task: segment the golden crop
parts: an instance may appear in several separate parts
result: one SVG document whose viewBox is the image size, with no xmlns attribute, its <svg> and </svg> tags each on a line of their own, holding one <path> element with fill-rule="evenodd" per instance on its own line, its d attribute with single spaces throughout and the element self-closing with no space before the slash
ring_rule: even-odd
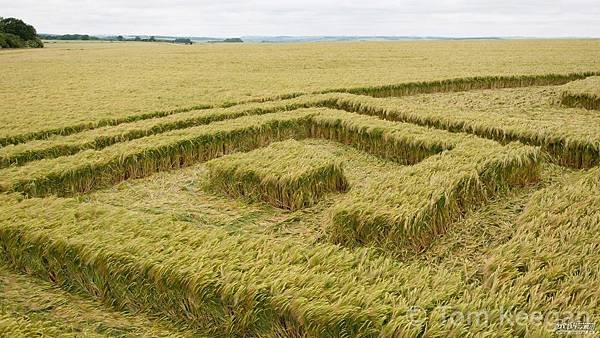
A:
<svg viewBox="0 0 600 338">
<path fill-rule="evenodd" d="M 598 110 L 600 109 L 600 77 L 596 76 L 595 77 L 591 77 L 570 83 L 565 85 L 561 96 L 561 103 L 567 106 L 574 107 L 582 107 L 582 108 Z"/>
<path fill-rule="evenodd" d="M 333 160 L 331 155 L 316 147 L 312 147 L 292 139 L 274 143 L 264 148 L 245 153 L 236 153 L 212 160 L 207 163 L 208 173 L 207 181 L 213 190 L 220 191 L 234 197 L 243 197 L 255 201 L 262 200 L 277 207 L 285 208 L 293 211 L 316 204 L 321 196 L 328 192 L 342 191 L 346 189 L 347 182 L 343 172 L 342 164 Z"/>
<path fill-rule="evenodd" d="M 35 51 L 1 51 L 0 56 L 1 73 L 0 87 L 0 138 L 49 129 L 56 129 L 137 115 L 191 108 L 200 105 L 216 105 L 301 92 L 305 93 L 340 88 L 353 88 L 476 76 L 566 73 L 600 71 L 600 61 L 597 52 L 600 47 L 600 40 L 575 40 L 533 41 L 373 42 L 363 43 L 275 44 L 246 44 L 242 45 L 202 44 L 187 46 L 163 44 L 113 43 L 56 43 Z"/>
<path fill-rule="evenodd" d="M 599 319 L 600 274 L 597 268 L 600 225 L 600 114 L 594 102 L 600 94 L 598 40 L 476 41 L 308 44 L 180 45 L 142 43 L 57 43 L 44 50 L 0 51 L 2 67 L 0 113 L 0 336 L 79 335 L 349 337 L 478 336 L 547 336 L 554 333 L 555 317 L 578 313 L 577 321 L 593 322 Z M 525 312 L 527 321 L 514 320 Z"/>
</svg>

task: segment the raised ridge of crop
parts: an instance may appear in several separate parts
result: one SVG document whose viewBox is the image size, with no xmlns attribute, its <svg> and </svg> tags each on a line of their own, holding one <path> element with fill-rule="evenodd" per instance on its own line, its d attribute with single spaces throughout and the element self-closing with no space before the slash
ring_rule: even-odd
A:
<svg viewBox="0 0 600 338">
<path fill-rule="evenodd" d="M 194 327 L 207 328 L 214 334 L 244 335 L 277 334 L 289 336 L 311 335 L 418 336 L 424 333 L 443 336 L 460 335 L 551 335 L 557 317 L 574 311 L 586 315 L 582 320 L 593 320 L 598 314 L 597 270 L 588 260 L 597 253 L 595 239 L 600 231 L 597 185 L 598 169 L 578 174 L 579 179 L 537 192 L 515 225 L 515 235 L 498 248 L 490 248 L 482 259 L 486 266 L 474 265 L 479 277 L 469 281 L 458 271 L 445 269 L 435 264 L 417 261 L 399 262 L 382 256 L 369 249 L 350 250 L 327 244 L 309 244 L 261 235 L 231 234 L 220 228 L 175 220 L 169 217 L 131 211 L 122 208 L 61 198 L 25 199 L 3 195 L 0 206 L 0 236 L 2 255 L 12 265 L 49 280 L 66 289 L 86 292 L 117 308 L 156 314 Z M 483 313 L 479 326 L 465 320 L 450 321 L 455 312 L 462 314 Z M 514 322 L 519 313 L 540 312 L 544 321 Z M 544 217 L 539 217 L 539 208 L 544 208 Z M 574 217 L 581 220 L 573 227 Z"/>
<path fill-rule="evenodd" d="M 0 147 L 12 144 L 18 144 L 34 140 L 41 140 L 50 138 L 54 136 L 66 136 L 89 130 L 110 126 L 116 126 L 121 124 L 158 118 L 199 110 L 226 108 L 255 103 L 262 103 L 295 98 L 305 94 L 299 93 L 290 93 L 288 94 L 275 95 L 257 99 L 253 99 L 236 102 L 225 102 L 216 105 L 200 104 L 167 110 L 132 115 L 116 118 L 101 119 L 95 122 L 83 123 L 57 128 L 46 129 L 37 131 L 10 136 L 0 137 Z"/>
<path fill-rule="evenodd" d="M 68 136 L 36 141 L 0 148 L 0 167 L 26 163 L 34 160 L 72 154 L 88 149 L 101 149 L 112 144 L 178 129 L 249 115 L 257 115 L 309 107 L 327 107 L 380 117 L 386 119 L 418 124 L 456 132 L 461 131 L 503 142 L 518 141 L 543 147 L 559 164 L 579 168 L 588 168 L 600 163 L 600 116 L 580 110 L 575 111 L 550 104 L 539 104 L 540 100 L 551 100 L 561 86 L 531 91 L 522 89 L 505 92 L 496 97 L 495 92 L 469 93 L 468 97 L 446 94 L 429 95 L 418 98 L 380 99 L 354 95 L 334 93 L 317 95 L 308 95 L 280 101 L 240 105 L 230 108 L 188 112 L 166 117 L 124 124 L 114 127 L 107 127 Z M 482 103 L 486 101 L 503 103 L 496 106 Z M 514 95 L 518 96 L 516 105 L 509 100 Z M 464 106 L 459 105 L 460 100 L 467 100 Z"/>
<path fill-rule="evenodd" d="M 146 176 L 157 171 L 173 169 L 214 158 L 233 151 L 248 150 L 265 145 L 275 140 L 295 137 L 307 128 L 302 128 L 313 111 L 298 112 L 252 116 L 184 129 L 119 143 L 101 150 L 87 150 L 68 157 L 43 160 L 30 163 L 22 166 L 3 169 L 3 176 L 0 190 L 21 191 L 34 196 L 46 195 L 51 193 L 62 194 L 85 192 L 97 187 L 106 186 L 125 179 Z"/>
<path fill-rule="evenodd" d="M 408 311 L 414 306 L 428 308 L 455 298 L 461 293 L 461 289 L 445 289 L 443 285 L 460 284 L 460 277 L 454 273 L 417 265 L 408 266 L 380 256 L 368 250 L 349 251 L 333 245 L 310 245 L 263 236 L 232 235 L 221 229 L 176 221 L 166 217 L 136 213 L 123 209 L 50 197 L 44 200 L 28 199 L 18 202 L 10 202 L 3 198 L 0 216 L 0 236 L 2 253 L 15 267 L 24 268 L 67 289 L 85 291 L 118 308 L 159 314 L 198 327 L 210 329 L 214 334 L 247 335 L 275 332 L 289 336 L 305 334 L 334 336 L 349 335 L 416 335 L 425 328 L 421 325 L 412 325 Z M 430 330 L 449 333 L 452 328 L 436 326 Z M 7 222 L 6 217 L 15 217 L 15 222 Z"/>
<path fill-rule="evenodd" d="M 521 186 L 535 182 L 538 178 L 540 160 L 537 148 L 514 143 L 503 146 L 495 142 L 474 137 L 457 140 L 453 149 L 428 158 L 414 166 L 404 168 L 404 170 L 384 175 L 366 189 L 349 191 L 347 198 L 332 207 L 331 225 L 328 229 L 330 237 L 334 242 L 349 246 L 364 245 L 375 245 L 392 249 L 396 247 L 411 247 L 418 251 L 427 246 L 434 237 L 445 232 L 448 226 L 467 211 L 483 204 L 492 196 L 516 186 Z"/>
<path fill-rule="evenodd" d="M 327 90 L 321 93 L 338 92 L 342 92 L 360 95 L 366 95 L 376 97 L 394 97 L 421 94 L 452 92 L 486 89 L 510 88 L 535 86 L 558 85 L 592 76 L 599 75 L 599 72 L 583 72 L 581 73 L 557 74 L 529 75 L 489 76 L 483 76 L 460 78 L 448 79 L 436 81 L 410 82 L 383 86 Z"/>
<path fill-rule="evenodd" d="M 245 116 L 260 115 L 283 111 L 289 111 L 301 108 L 319 106 L 325 98 L 317 96 L 293 100 L 287 100 L 272 102 L 242 104 L 227 108 L 219 108 L 188 111 L 161 117 L 120 124 L 116 126 L 103 127 L 65 136 L 55 136 L 49 139 L 42 139 L 14 145 L 10 145 L 0 148 L 0 168 L 16 165 L 22 165 L 31 161 L 68 155 L 72 155 L 84 150 L 91 149 L 99 150 L 116 143 L 132 140 L 143 137 L 162 133 L 173 130 L 182 129 Z"/>
<path fill-rule="evenodd" d="M 214 106 L 208 105 L 194 105 L 194 106 L 163 111 L 126 116 L 121 118 L 103 119 L 93 123 L 84 123 L 58 128 L 46 129 L 12 136 L 8 136 L 0 138 L 0 146 L 23 143 L 30 140 L 43 139 L 56 135 L 68 135 L 87 130 L 108 126 L 112 126 L 124 123 L 166 116 L 183 112 L 191 111 L 195 110 L 212 108 Z"/>
<path fill-rule="evenodd" d="M 249 150 L 289 138 L 319 137 L 337 141 L 403 164 L 421 164 L 384 178 L 367 190 L 352 191 L 347 199 L 335 206 L 329 231 L 333 240 L 347 245 L 373 243 L 386 246 L 390 243 L 420 247 L 426 245 L 432 236 L 444 232 L 447 225 L 467 210 L 476 206 L 495 194 L 516 185 L 528 183 L 536 179 L 538 173 L 539 155 L 537 149 L 516 144 L 504 146 L 490 140 L 402 123 L 381 120 L 377 118 L 321 108 L 245 117 L 158 135 L 119 144 L 100 151 L 86 151 L 65 159 L 57 159 L 34 162 L 27 166 L 5 169 L 3 173 L 6 178 L 0 182 L 5 191 L 19 191 L 31 196 L 42 196 L 53 193 L 61 195 L 87 191 L 129 178 L 146 176 L 152 173 L 211 159 L 237 150 Z"/>
<path fill-rule="evenodd" d="M 445 92 L 451 92 L 471 90 L 521 87 L 545 85 L 557 85 L 600 74 L 599 72 L 582 72 L 580 73 L 525 75 L 503 76 L 484 76 L 448 79 L 433 81 L 411 82 L 375 87 L 329 89 L 313 92 L 313 94 L 328 93 L 348 93 L 381 97 L 399 96 Z M 219 108 L 225 108 L 247 103 L 283 100 L 301 97 L 310 93 L 295 92 L 287 94 L 277 95 L 256 99 L 238 102 L 226 102 L 219 105 L 198 105 L 170 110 L 126 116 L 119 118 L 103 119 L 98 121 L 42 130 L 0 138 L 0 147 L 12 144 L 17 144 L 39 139 L 45 139 L 55 135 L 69 135 L 87 130 L 147 119 L 157 118 L 200 109 Z"/>
<path fill-rule="evenodd" d="M 508 115 L 490 112 L 481 112 L 442 107 L 401 104 L 393 99 L 382 99 L 346 94 L 337 94 L 337 98 L 326 101 L 326 105 L 333 108 L 364 114 L 377 116 L 388 120 L 405 122 L 447 130 L 453 132 L 464 132 L 503 142 L 518 141 L 529 144 L 540 146 L 554 156 L 559 163 L 577 168 L 587 168 L 592 167 L 600 163 L 600 117 L 594 114 L 578 115 L 577 119 L 573 119 L 572 113 L 560 108 L 545 108 L 535 109 L 539 113 L 525 112 L 518 112 Z"/>
<path fill-rule="evenodd" d="M 316 148 L 294 140 L 273 143 L 267 147 L 244 153 L 237 153 L 224 156 L 210 161 L 206 164 L 208 169 L 208 181 L 211 189 L 222 192 L 233 197 L 243 197 L 256 201 L 262 200 L 277 207 L 288 209 L 293 211 L 315 204 L 323 194 L 329 192 L 344 191 L 347 187 L 347 181 L 344 175 L 342 163 L 334 161 L 332 157 Z"/>
<path fill-rule="evenodd" d="M 561 104 L 570 107 L 579 107 L 594 110 L 600 110 L 600 76 L 593 76 L 566 84 L 563 88 L 563 91 L 561 95 Z"/>
<path fill-rule="evenodd" d="M 19 191 L 34 197 L 55 194 L 62 195 L 90 191 L 95 188 L 110 185 L 125 179 L 146 176 L 154 172 L 172 169 L 215 158 L 234 151 L 249 150 L 274 142 L 291 138 L 325 137 L 355 146 L 364 151 L 371 152 L 403 164 L 412 164 L 452 146 L 445 139 L 449 133 L 440 131 L 434 132 L 427 128 L 408 124 L 388 122 L 371 117 L 319 108 L 244 117 L 165 133 L 116 144 L 98 151 L 87 150 L 68 157 L 36 161 L 20 167 L 12 167 L 1 170 L 0 191 Z M 316 114 L 321 117 L 313 119 Z"/>
<path fill-rule="evenodd" d="M 600 272 L 597 267 L 600 230 L 600 114 L 585 106 L 598 87 L 598 72 L 560 75 L 477 77 L 312 93 L 293 93 L 197 110 L 183 110 L 111 120 L 103 127 L 95 123 L 16 138 L 0 150 L 0 336 L 66 335 L 188 335 L 187 328 L 213 336 L 289 337 L 546 336 L 556 334 L 556 323 L 595 322 L 600 314 Z M 37 287 L 30 278 L 41 278 L 79 296 L 83 294 L 119 310 L 121 314 L 70 304 L 55 290 Z M 252 197 L 289 210 L 227 198 L 214 190 L 246 196 L 255 189 L 262 190 Z M 6 284 L 4 267 L 34 276 Z M 590 97 L 564 99 L 571 91 Z M 170 321 L 164 329 L 155 319 Z M 48 306 L 59 312 L 44 314 Z"/>
</svg>

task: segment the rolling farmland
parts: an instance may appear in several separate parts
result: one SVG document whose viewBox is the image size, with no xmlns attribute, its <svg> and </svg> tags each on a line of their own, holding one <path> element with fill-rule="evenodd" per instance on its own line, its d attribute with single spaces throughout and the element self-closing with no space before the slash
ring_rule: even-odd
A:
<svg viewBox="0 0 600 338">
<path fill-rule="evenodd" d="M 7 74 L 0 79 L 0 123 L 0 335 L 338 337 L 483 336 L 550 336 L 559 322 L 597 322 L 600 317 L 600 239 L 600 40 L 516 40 L 512 41 L 442 41 L 299 44 L 191 45 L 116 43 L 56 43 L 43 50 L 1 51 L 0 60 Z"/>
</svg>

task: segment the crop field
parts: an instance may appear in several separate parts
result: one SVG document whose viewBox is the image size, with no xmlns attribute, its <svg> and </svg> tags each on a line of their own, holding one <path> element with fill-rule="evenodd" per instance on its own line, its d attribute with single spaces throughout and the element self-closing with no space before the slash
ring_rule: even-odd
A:
<svg viewBox="0 0 600 338">
<path fill-rule="evenodd" d="M 6 74 L 1 77 L 0 130 L 0 336 L 173 336 L 340 337 L 553 336 L 556 323 L 599 323 L 600 317 L 600 77 L 600 40 L 516 40 L 512 41 L 445 41 L 293 44 L 191 45 L 116 43 L 55 43 L 42 50 L 0 51 L 0 61 Z"/>
<path fill-rule="evenodd" d="M 600 81 L 600 77 L 590 77 L 579 81 L 575 81 L 567 86 L 563 90 L 560 102 L 566 106 L 577 107 L 581 107 L 589 109 L 600 109 L 600 91 L 599 87 Z"/>
</svg>

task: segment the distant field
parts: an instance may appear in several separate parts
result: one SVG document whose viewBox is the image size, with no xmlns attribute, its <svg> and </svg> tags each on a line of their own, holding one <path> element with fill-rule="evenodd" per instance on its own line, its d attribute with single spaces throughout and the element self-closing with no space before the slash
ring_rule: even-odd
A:
<svg viewBox="0 0 600 338">
<path fill-rule="evenodd" d="M 209 104 L 219 104 L 300 92 L 308 92 L 336 88 L 348 88 L 485 75 L 537 74 L 600 71 L 600 40 L 564 40 L 560 41 L 460 41 L 281 44 L 249 44 L 237 45 L 205 44 L 189 46 L 164 44 L 120 43 L 54 43 L 41 50 L 26 50 L 4 51 L 0 53 L 3 75 L 0 80 L 0 138 L 29 132 L 63 127 L 106 119 Z"/>
<path fill-rule="evenodd" d="M 600 273 L 597 267 L 600 229 L 600 112 L 595 105 L 600 65 L 598 40 L 476 41 L 177 46 L 166 44 L 118 43 L 56 43 L 43 50 L 0 52 L 0 61 L 8 65 L 1 95 L 0 167 L 0 335 L 181 336 L 193 335 L 279 337 L 548 336 L 554 334 L 556 322 L 600 322 Z"/>
</svg>

